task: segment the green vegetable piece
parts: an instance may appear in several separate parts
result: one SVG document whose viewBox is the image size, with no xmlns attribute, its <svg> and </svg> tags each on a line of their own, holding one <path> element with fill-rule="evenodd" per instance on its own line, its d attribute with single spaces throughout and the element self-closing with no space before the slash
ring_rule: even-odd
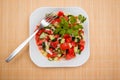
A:
<svg viewBox="0 0 120 80">
<path fill-rule="evenodd" d="M 72 29 L 76 30 L 80 29 L 83 29 L 83 26 L 78 24 L 74 26 L 73 25 Z"/>
<path fill-rule="evenodd" d="M 43 42 L 42 45 L 43 50 L 45 50 L 46 49 L 45 42 Z"/>
<path fill-rule="evenodd" d="M 68 34 L 72 34 L 73 33 L 73 29 L 68 29 L 66 33 Z"/>
<path fill-rule="evenodd" d="M 82 22 L 80 23 L 85 23 L 83 22 L 87 19 L 85 17 L 80 14 L 78 17 L 78 19 Z"/>
<path fill-rule="evenodd" d="M 60 27 L 61 27 L 65 28 L 63 29 L 68 28 L 68 21 L 63 17 L 61 18 Z"/>
<path fill-rule="evenodd" d="M 81 53 L 81 51 L 79 49 L 78 52 L 79 56 Z"/>
<path fill-rule="evenodd" d="M 64 35 L 65 34 L 65 30 L 63 28 L 59 33 L 59 34 Z"/>
<path fill-rule="evenodd" d="M 75 30 L 73 33 L 74 36 L 78 36 L 78 30 Z"/>
<path fill-rule="evenodd" d="M 71 16 L 70 14 L 69 19 L 70 24 L 74 24 L 77 20 L 76 19 L 72 14 Z"/>
</svg>

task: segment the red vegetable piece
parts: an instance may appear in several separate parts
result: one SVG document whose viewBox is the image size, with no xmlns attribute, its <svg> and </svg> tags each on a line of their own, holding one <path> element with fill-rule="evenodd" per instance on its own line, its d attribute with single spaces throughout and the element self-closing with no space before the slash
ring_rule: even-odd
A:
<svg viewBox="0 0 120 80">
<path fill-rule="evenodd" d="M 57 15 L 59 16 L 63 16 L 65 14 L 61 11 L 59 11 Z"/>
<path fill-rule="evenodd" d="M 54 33 L 50 30 L 45 30 L 44 32 L 50 35 L 51 34 L 52 34 Z"/>
<path fill-rule="evenodd" d="M 65 50 L 70 48 L 69 43 L 62 43 L 60 46 L 61 50 Z"/>
<path fill-rule="evenodd" d="M 73 47 L 77 46 L 77 43 L 73 41 L 72 40 L 71 44 Z"/>
<path fill-rule="evenodd" d="M 37 45 L 42 45 L 42 43 L 46 40 L 42 39 L 40 39 L 37 41 Z"/>
<path fill-rule="evenodd" d="M 84 40 L 80 40 L 79 45 L 80 43 L 80 47 L 81 45 L 84 46 L 85 45 L 85 41 Z"/>
<path fill-rule="evenodd" d="M 80 51 L 83 51 L 84 47 L 84 45 L 81 45 L 80 47 Z"/>
<path fill-rule="evenodd" d="M 71 59 L 75 57 L 74 48 L 70 48 L 68 51 L 67 55 L 66 53 L 66 58 L 67 60 Z"/>
<path fill-rule="evenodd" d="M 51 42 L 50 45 L 54 48 L 56 48 L 59 42 L 57 41 L 53 42 Z"/>
</svg>

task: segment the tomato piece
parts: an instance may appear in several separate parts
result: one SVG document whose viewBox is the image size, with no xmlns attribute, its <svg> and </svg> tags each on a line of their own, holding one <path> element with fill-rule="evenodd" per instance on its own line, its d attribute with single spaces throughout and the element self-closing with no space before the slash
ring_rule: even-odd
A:
<svg viewBox="0 0 120 80">
<path fill-rule="evenodd" d="M 54 53 L 50 54 L 48 52 L 47 56 L 49 59 L 49 57 L 53 58 L 57 56 L 57 53 L 53 52 Z"/>
<path fill-rule="evenodd" d="M 71 42 L 72 41 L 72 37 L 68 34 L 66 34 L 64 35 L 65 41 L 66 42 Z"/>
<path fill-rule="evenodd" d="M 44 32 L 50 35 L 51 34 L 52 34 L 54 33 L 50 30 L 45 30 Z"/>
<path fill-rule="evenodd" d="M 56 48 L 59 42 L 58 40 L 54 42 L 49 43 L 51 44 L 50 45 L 54 48 Z"/>
<path fill-rule="evenodd" d="M 62 50 L 65 50 L 70 48 L 69 43 L 62 43 L 60 46 L 61 51 Z"/>
<path fill-rule="evenodd" d="M 35 34 L 39 36 L 43 33 L 41 32 L 44 32 L 44 29 L 40 29 L 40 30 Z"/>
<path fill-rule="evenodd" d="M 47 36 L 46 39 L 48 42 L 50 40 L 49 36 Z"/>
<path fill-rule="evenodd" d="M 65 14 L 61 11 L 59 11 L 57 15 L 59 16 L 63 16 Z"/>
<path fill-rule="evenodd" d="M 61 21 L 58 17 L 58 19 L 54 19 L 56 20 L 54 21 L 59 23 Z"/>
<path fill-rule="evenodd" d="M 68 17 L 66 16 L 64 16 L 65 20 L 69 21 L 68 20 Z"/>
<path fill-rule="evenodd" d="M 53 24 L 57 23 L 55 22 L 60 23 L 61 20 L 58 18 L 54 20 L 53 19 L 52 24 Z"/>
<path fill-rule="evenodd" d="M 84 32 L 85 31 L 81 30 L 80 29 L 79 34 L 84 34 Z"/>
<path fill-rule="evenodd" d="M 70 35 L 68 34 L 64 34 L 64 37 L 65 39 L 70 37 Z"/>
<path fill-rule="evenodd" d="M 77 46 L 77 43 L 73 41 L 72 40 L 71 44 L 73 47 Z"/>
<path fill-rule="evenodd" d="M 65 41 L 66 42 L 70 43 L 72 41 L 72 37 L 68 37 L 70 38 L 66 38 Z"/>
<path fill-rule="evenodd" d="M 43 45 L 41 44 L 46 40 L 42 39 L 40 39 L 36 42 L 38 46 L 39 45 Z"/>
<path fill-rule="evenodd" d="M 75 57 L 74 48 L 70 48 L 68 51 L 67 55 L 66 53 L 66 58 L 67 60 L 71 59 Z"/>
<path fill-rule="evenodd" d="M 59 36 L 61 35 L 57 34 L 56 33 L 55 38 L 59 38 Z"/>
<path fill-rule="evenodd" d="M 42 47 L 42 46 L 38 46 L 38 47 L 41 51 Z"/>
<path fill-rule="evenodd" d="M 84 40 L 80 40 L 79 45 L 80 43 L 80 47 L 81 45 L 84 46 L 85 45 L 85 41 Z"/>
<path fill-rule="evenodd" d="M 84 47 L 84 45 L 81 45 L 80 47 L 80 51 L 83 51 Z"/>
<path fill-rule="evenodd" d="M 39 37 L 36 33 L 35 38 L 36 42 L 40 41 L 39 40 Z"/>
</svg>

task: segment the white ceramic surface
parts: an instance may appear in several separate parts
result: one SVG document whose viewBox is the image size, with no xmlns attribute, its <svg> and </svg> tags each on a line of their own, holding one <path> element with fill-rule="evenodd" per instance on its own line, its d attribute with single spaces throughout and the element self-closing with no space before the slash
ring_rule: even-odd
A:
<svg viewBox="0 0 120 80">
<path fill-rule="evenodd" d="M 90 55 L 89 39 L 89 21 L 87 13 L 81 8 L 77 7 L 62 7 L 64 8 L 60 7 L 61 8 L 53 7 L 42 7 L 37 9 L 31 14 L 29 22 L 30 26 L 29 25 L 30 31 L 30 35 L 34 32 L 36 25 L 38 25 L 39 24 L 41 19 L 45 16 L 46 13 L 49 13 L 54 11 L 55 12 L 59 11 L 63 11 L 63 12 L 75 15 L 79 15 L 80 14 L 84 15 L 87 19 L 83 25 L 84 25 L 84 29 L 85 33 L 84 32 L 85 36 L 84 34 L 85 38 L 85 48 L 80 55 L 77 55 L 74 59 L 68 60 L 54 61 L 50 61 L 40 53 L 39 49 L 38 49 L 36 44 L 35 42 L 35 38 L 32 39 L 29 44 L 30 45 L 29 47 L 30 57 L 34 64 L 35 64 L 39 67 L 75 67 L 83 65 L 88 59 Z"/>
</svg>

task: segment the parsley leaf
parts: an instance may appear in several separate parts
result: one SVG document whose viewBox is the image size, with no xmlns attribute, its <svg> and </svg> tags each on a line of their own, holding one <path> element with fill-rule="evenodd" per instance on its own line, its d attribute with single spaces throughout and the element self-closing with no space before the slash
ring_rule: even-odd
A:
<svg viewBox="0 0 120 80">
<path fill-rule="evenodd" d="M 77 20 L 76 19 L 73 15 L 69 15 L 69 20 L 70 24 L 74 24 Z"/>
<path fill-rule="evenodd" d="M 82 22 L 80 23 L 85 23 L 83 22 L 87 19 L 85 17 L 80 14 L 78 17 L 78 19 Z"/>
</svg>

